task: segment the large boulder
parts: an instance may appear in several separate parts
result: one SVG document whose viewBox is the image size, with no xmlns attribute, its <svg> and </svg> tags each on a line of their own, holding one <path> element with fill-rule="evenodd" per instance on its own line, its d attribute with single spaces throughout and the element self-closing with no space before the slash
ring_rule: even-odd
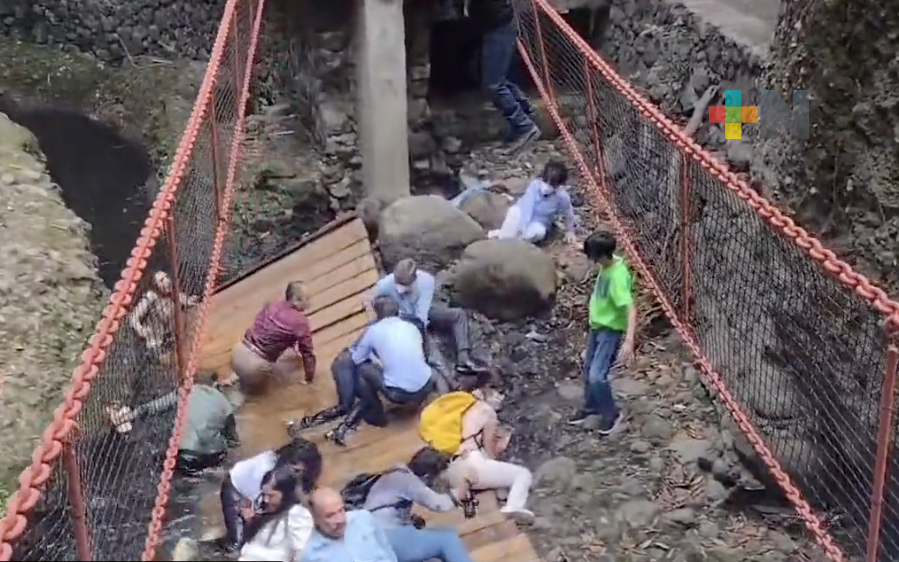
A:
<svg viewBox="0 0 899 562">
<path fill-rule="evenodd" d="M 511 321 L 539 314 L 552 306 L 557 286 L 557 273 L 552 257 L 534 245 L 517 239 L 495 239 L 475 242 L 466 248 L 450 279 L 452 285 L 454 301 L 464 307 L 476 310 L 496 320 Z"/>
<path fill-rule="evenodd" d="M 400 259 L 413 258 L 424 268 L 435 271 L 443 268 L 453 262 L 468 245 L 485 237 L 485 231 L 470 216 L 454 207 L 451 202 L 438 196 L 427 195 L 402 198 L 393 203 L 381 213 L 378 228 L 379 246 L 384 267 L 390 271 Z"/>
<path fill-rule="evenodd" d="M 511 204 L 511 200 L 508 196 L 491 192 L 485 190 L 478 193 L 465 200 L 460 209 L 466 213 L 478 223 L 482 227 L 486 230 L 492 230 L 499 229 L 503 222 L 507 211 Z"/>
</svg>

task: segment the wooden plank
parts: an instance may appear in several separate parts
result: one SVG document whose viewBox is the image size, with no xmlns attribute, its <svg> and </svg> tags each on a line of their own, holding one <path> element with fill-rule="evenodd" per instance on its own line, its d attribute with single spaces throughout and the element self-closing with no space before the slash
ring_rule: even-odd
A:
<svg viewBox="0 0 899 562">
<path fill-rule="evenodd" d="M 535 552 L 530 542 L 526 536 L 519 534 L 514 537 L 477 548 L 472 553 L 473 562 L 539 562 L 539 558 Z"/>
<path fill-rule="evenodd" d="M 484 546 L 510 539 L 515 537 L 520 534 L 517 526 L 514 521 L 509 520 L 505 520 L 495 525 L 488 526 L 468 534 L 464 535 L 464 541 L 469 551 L 474 551 Z"/>
</svg>

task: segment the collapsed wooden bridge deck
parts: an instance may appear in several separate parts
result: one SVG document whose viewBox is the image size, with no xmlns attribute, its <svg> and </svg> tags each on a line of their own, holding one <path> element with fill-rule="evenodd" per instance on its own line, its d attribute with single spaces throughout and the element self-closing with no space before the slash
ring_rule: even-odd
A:
<svg viewBox="0 0 899 562">
<path fill-rule="evenodd" d="M 365 228 L 357 218 L 332 224 L 298 248 L 224 288 L 214 296 L 207 335 L 199 357 L 199 368 L 228 375 L 231 347 L 240 340 L 260 308 L 267 302 L 281 298 L 287 282 L 296 280 L 304 283 L 311 301 L 309 315 L 313 330 L 313 340 L 319 362 L 314 384 L 309 385 L 295 384 L 273 388 L 264 396 L 248 400 L 239 413 L 238 424 L 243 443 L 241 455 L 248 456 L 284 443 L 286 422 L 317 411 L 334 403 L 336 395 L 329 368 L 335 356 L 357 338 L 369 319 L 362 303 L 370 293 L 379 276 Z M 406 419 L 382 428 L 365 426 L 352 436 L 346 449 L 323 439 L 329 425 L 309 431 L 307 437 L 318 444 L 325 459 L 324 484 L 339 487 L 361 472 L 377 472 L 406 461 L 423 445 L 416 431 L 414 419 Z M 452 526 L 458 529 L 476 562 L 536 562 L 540 560 L 527 537 L 501 513 L 494 493 L 485 493 L 480 496 L 479 516 L 469 520 L 464 519 L 460 510 L 447 514 L 420 513 L 433 526 Z"/>
</svg>

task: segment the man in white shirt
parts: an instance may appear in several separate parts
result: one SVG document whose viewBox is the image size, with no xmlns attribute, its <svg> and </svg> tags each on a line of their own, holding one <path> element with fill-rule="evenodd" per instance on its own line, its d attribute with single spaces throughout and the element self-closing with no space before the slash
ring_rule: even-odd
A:
<svg viewBox="0 0 899 562">
<path fill-rule="evenodd" d="M 358 378 L 356 390 L 359 399 L 348 413 L 342 424 L 327 436 L 336 443 L 344 445 L 347 432 L 354 430 L 363 419 L 370 424 L 382 427 L 388 423 L 380 395 L 397 404 L 417 404 L 424 400 L 430 392 L 433 373 L 425 358 L 421 331 L 413 324 L 400 318 L 398 304 L 388 296 L 377 296 L 372 303 L 377 321 L 369 327 L 351 351 L 351 356 Z M 381 369 L 357 368 L 370 361 L 380 365 Z"/>
</svg>

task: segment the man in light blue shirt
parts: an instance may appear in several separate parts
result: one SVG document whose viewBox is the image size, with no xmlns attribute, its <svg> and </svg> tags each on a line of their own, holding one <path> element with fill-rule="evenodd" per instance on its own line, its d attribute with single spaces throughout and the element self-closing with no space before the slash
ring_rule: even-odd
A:
<svg viewBox="0 0 899 562">
<path fill-rule="evenodd" d="M 349 351 L 356 377 L 354 390 L 358 400 L 350 409 L 341 425 L 327 435 L 338 444 L 345 444 L 346 433 L 355 429 L 363 418 L 368 423 L 382 427 L 388 423 L 380 395 L 397 404 L 418 404 L 426 398 L 431 389 L 432 371 L 425 358 L 421 331 L 414 324 L 399 317 L 399 307 L 393 299 L 383 295 L 374 298 L 372 305 L 377 321 L 368 327 L 362 337 Z"/>
<path fill-rule="evenodd" d="M 400 317 L 416 324 L 422 332 L 423 337 L 427 337 L 428 328 L 452 333 L 456 351 L 456 370 L 461 371 L 471 371 L 477 369 L 470 361 L 470 347 L 467 316 L 462 309 L 450 307 L 433 301 L 436 285 L 433 275 L 418 269 L 413 259 L 402 259 L 395 267 L 393 273 L 379 280 L 375 287 L 375 296 L 387 296 L 398 305 Z"/>
<path fill-rule="evenodd" d="M 299 562 L 397 562 L 397 558 L 392 549 L 384 531 L 379 526 L 370 512 L 362 510 L 346 511 L 343 499 L 337 491 L 329 488 L 321 488 L 312 493 L 309 500 L 311 510 L 315 523 L 315 529 L 310 538 Z"/>
<path fill-rule="evenodd" d="M 529 184 L 524 194 L 508 211 L 500 229 L 488 232 L 488 238 L 517 238 L 534 244 L 542 241 L 558 219 L 564 217 L 566 242 L 575 243 L 575 229 L 577 222 L 570 197 L 565 187 L 568 177 L 567 167 L 561 161 L 550 161 L 546 165 L 541 175 Z"/>
</svg>

